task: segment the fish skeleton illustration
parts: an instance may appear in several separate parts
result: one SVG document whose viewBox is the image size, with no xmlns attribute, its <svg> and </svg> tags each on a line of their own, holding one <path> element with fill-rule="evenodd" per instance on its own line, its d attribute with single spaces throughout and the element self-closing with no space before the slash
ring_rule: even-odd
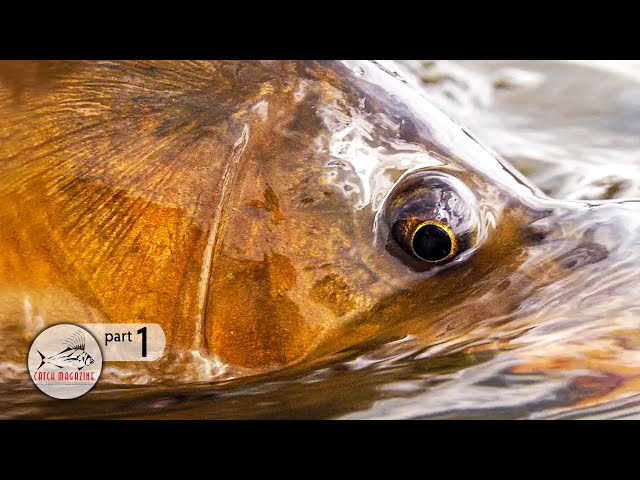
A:
<svg viewBox="0 0 640 480">
<path fill-rule="evenodd" d="M 81 331 L 77 331 L 66 340 L 67 348 L 56 354 L 46 358 L 39 350 L 38 352 L 41 357 L 41 363 L 38 368 L 38 370 L 46 363 L 53 365 L 59 368 L 70 367 L 74 367 L 81 371 L 86 366 L 94 363 L 94 359 L 85 351 L 85 340 L 84 335 Z"/>
</svg>

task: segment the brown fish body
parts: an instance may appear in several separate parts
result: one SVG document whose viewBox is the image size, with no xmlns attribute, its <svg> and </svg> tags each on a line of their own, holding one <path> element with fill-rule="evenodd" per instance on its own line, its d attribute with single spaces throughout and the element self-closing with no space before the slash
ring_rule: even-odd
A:
<svg viewBox="0 0 640 480">
<path fill-rule="evenodd" d="M 0 88 L 0 326 L 27 339 L 46 325 L 62 322 L 159 323 L 173 352 L 194 351 L 252 373 L 294 364 L 305 358 L 332 353 L 371 338 L 432 337 L 462 334 L 484 317 L 512 313 L 530 292 L 567 272 L 555 255 L 542 259 L 538 270 L 521 270 L 536 245 L 553 237 L 555 229 L 530 226 L 546 218 L 580 218 L 580 209 L 563 208 L 540 194 L 451 123 L 425 101 L 374 64 L 351 65 L 304 62 L 135 62 L 5 63 Z M 467 186 L 475 224 L 466 250 L 450 264 L 425 266 L 389 245 L 390 227 L 384 223 L 411 195 L 400 188 L 431 172 L 444 172 Z M 587 256 L 607 255 L 592 242 Z M 19 360 L 23 348 L 2 346 Z"/>
</svg>

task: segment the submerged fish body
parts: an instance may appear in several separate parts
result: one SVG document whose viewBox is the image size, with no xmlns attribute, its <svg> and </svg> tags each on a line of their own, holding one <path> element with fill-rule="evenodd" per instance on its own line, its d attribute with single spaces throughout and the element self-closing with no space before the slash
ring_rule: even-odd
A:
<svg viewBox="0 0 640 480">
<path fill-rule="evenodd" d="M 545 312 L 527 310 L 532 298 L 549 288 L 591 291 L 590 302 L 605 302 L 606 295 L 592 283 L 607 280 L 601 265 L 621 265 L 628 250 L 638 247 L 636 202 L 561 202 L 546 197 L 505 162 L 497 158 L 402 81 L 374 62 L 100 62 L 4 64 L 0 69 L 0 321 L 4 339 L 21 338 L 22 347 L 0 345 L 1 353 L 20 363 L 35 332 L 52 323 L 159 323 L 167 336 L 167 353 L 159 366 L 167 383 L 251 375 L 293 366 L 297 368 L 399 342 L 410 342 L 414 351 L 469 337 L 479 350 L 496 348 L 543 323 Z M 548 371 L 533 351 L 529 371 Z M 606 287 L 610 292 L 636 288 L 628 281 Z"/>
</svg>

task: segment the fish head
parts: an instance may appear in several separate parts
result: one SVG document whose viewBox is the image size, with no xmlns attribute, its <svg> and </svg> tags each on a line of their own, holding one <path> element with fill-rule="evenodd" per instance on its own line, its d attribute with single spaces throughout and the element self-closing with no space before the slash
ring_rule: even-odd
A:
<svg viewBox="0 0 640 480">
<path fill-rule="evenodd" d="M 637 294 L 637 287 L 627 279 L 638 277 L 633 266 L 634 251 L 640 242 L 639 201 L 565 201 L 549 198 L 501 157 L 478 142 L 470 132 L 457 125 L 394 74 L 379 65 L 345 62 L 341 84 L 342 100 L 323 110 L 326 124 L 335 127 L 324 132 L 327 182 L 346 203 L 341 219 L 356 233 L 350 235 L 354 255 L 348 267 L 338 266 L 333 274 L 342 279 L 346 291 L 356 292 L 365 298 L 352 313 L 334 320 L 334 326 L 311 356 L 371 351 L 372 345 L 404 343 L 409 352 L 443 344 L 483 345 L 502 349 L 509 341 L 536 342 L 535 334 L 525 341 L 519 336 L 548 322 L 548 330 L 580 326 L 589 317 L 606 323 L 620 314 Z M 570 328 L 553 359 L 573 352 L 581 358 L 588 342 Z M 339 272 L 369 272 L 369 282 L 358 283 L 358 275 L 343 275 Z M 350 103 L 345 98 L 352 98 L 350 105 L 342 109 L 344 127 L 335 129 L 340 106 Z M 532 358 L 543 357 L 548 364 L 554 363 L 536 347 Z M 345 185 L 355 186 L 346 192 Z"/>
<path fill-rule="evenodd" d="M 282 366 L 347 350 L 366 341 L 418 337 L 427 342 L 462 334 L 486 318 L 501 318 L 514 311 L 540 281 L 538 271 L 558 270 L 555 255 L 533 257 L 555 228 L 541 228 L 561 216 L 559 204 L 547 198 L 512 167 L 485 148 L 408 85 L 375 62 L 299 63 L 294 83 L 269 99 L 266 120 L 268 138 L 251 140 L 242 154 L 257 169 L 246 182 L 238 179 L 241 198 L 225 219 L 225 229 L 210 280 L 205 336 L 208 347 L 227 362 L 251 368 Z"/>
<path fill-rule="evenodd" d="M 604 231 L 614 218 L 623 218 L 609 209 L 552 201 L 394 74 L 375 62 L 105 62 L 1 65 L 0 76 L 0 133 L 9 140 L 0 144 L 0 252 L 0 324 L 9 326 L 21 322 L 34 331 L 37 322 L 157 323 L 164 329 L 169 353 L 192 351 L 237 368 L 235 375 L 272 370 L 335 354 L 369 342 L 413 338 L 427 345 L 462 336 L 475 328 L 493 329 L 519 309 L 536 290 L 559 281 L 575 269 L 609 257 Z"/>
</svg>

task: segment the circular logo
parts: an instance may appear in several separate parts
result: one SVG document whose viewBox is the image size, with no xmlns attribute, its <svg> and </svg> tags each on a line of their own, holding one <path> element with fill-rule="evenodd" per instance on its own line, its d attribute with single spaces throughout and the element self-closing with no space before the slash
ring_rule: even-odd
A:
<svg viewBox="0 0 640 480">
<path fill-rule="evenodd" d="M 78 397 L 86 393 L 94 386 L 98 379 L 102 368 L 102 355 L 96 339 L 84 328 L 71 324 L 56 324 L 42 331 L 34 340 L 31 346 L 28 357 L 28 366 L 32 380 L 41 391 L 54 398 L 61 399 L 70 399 Z"/>
</svg>

